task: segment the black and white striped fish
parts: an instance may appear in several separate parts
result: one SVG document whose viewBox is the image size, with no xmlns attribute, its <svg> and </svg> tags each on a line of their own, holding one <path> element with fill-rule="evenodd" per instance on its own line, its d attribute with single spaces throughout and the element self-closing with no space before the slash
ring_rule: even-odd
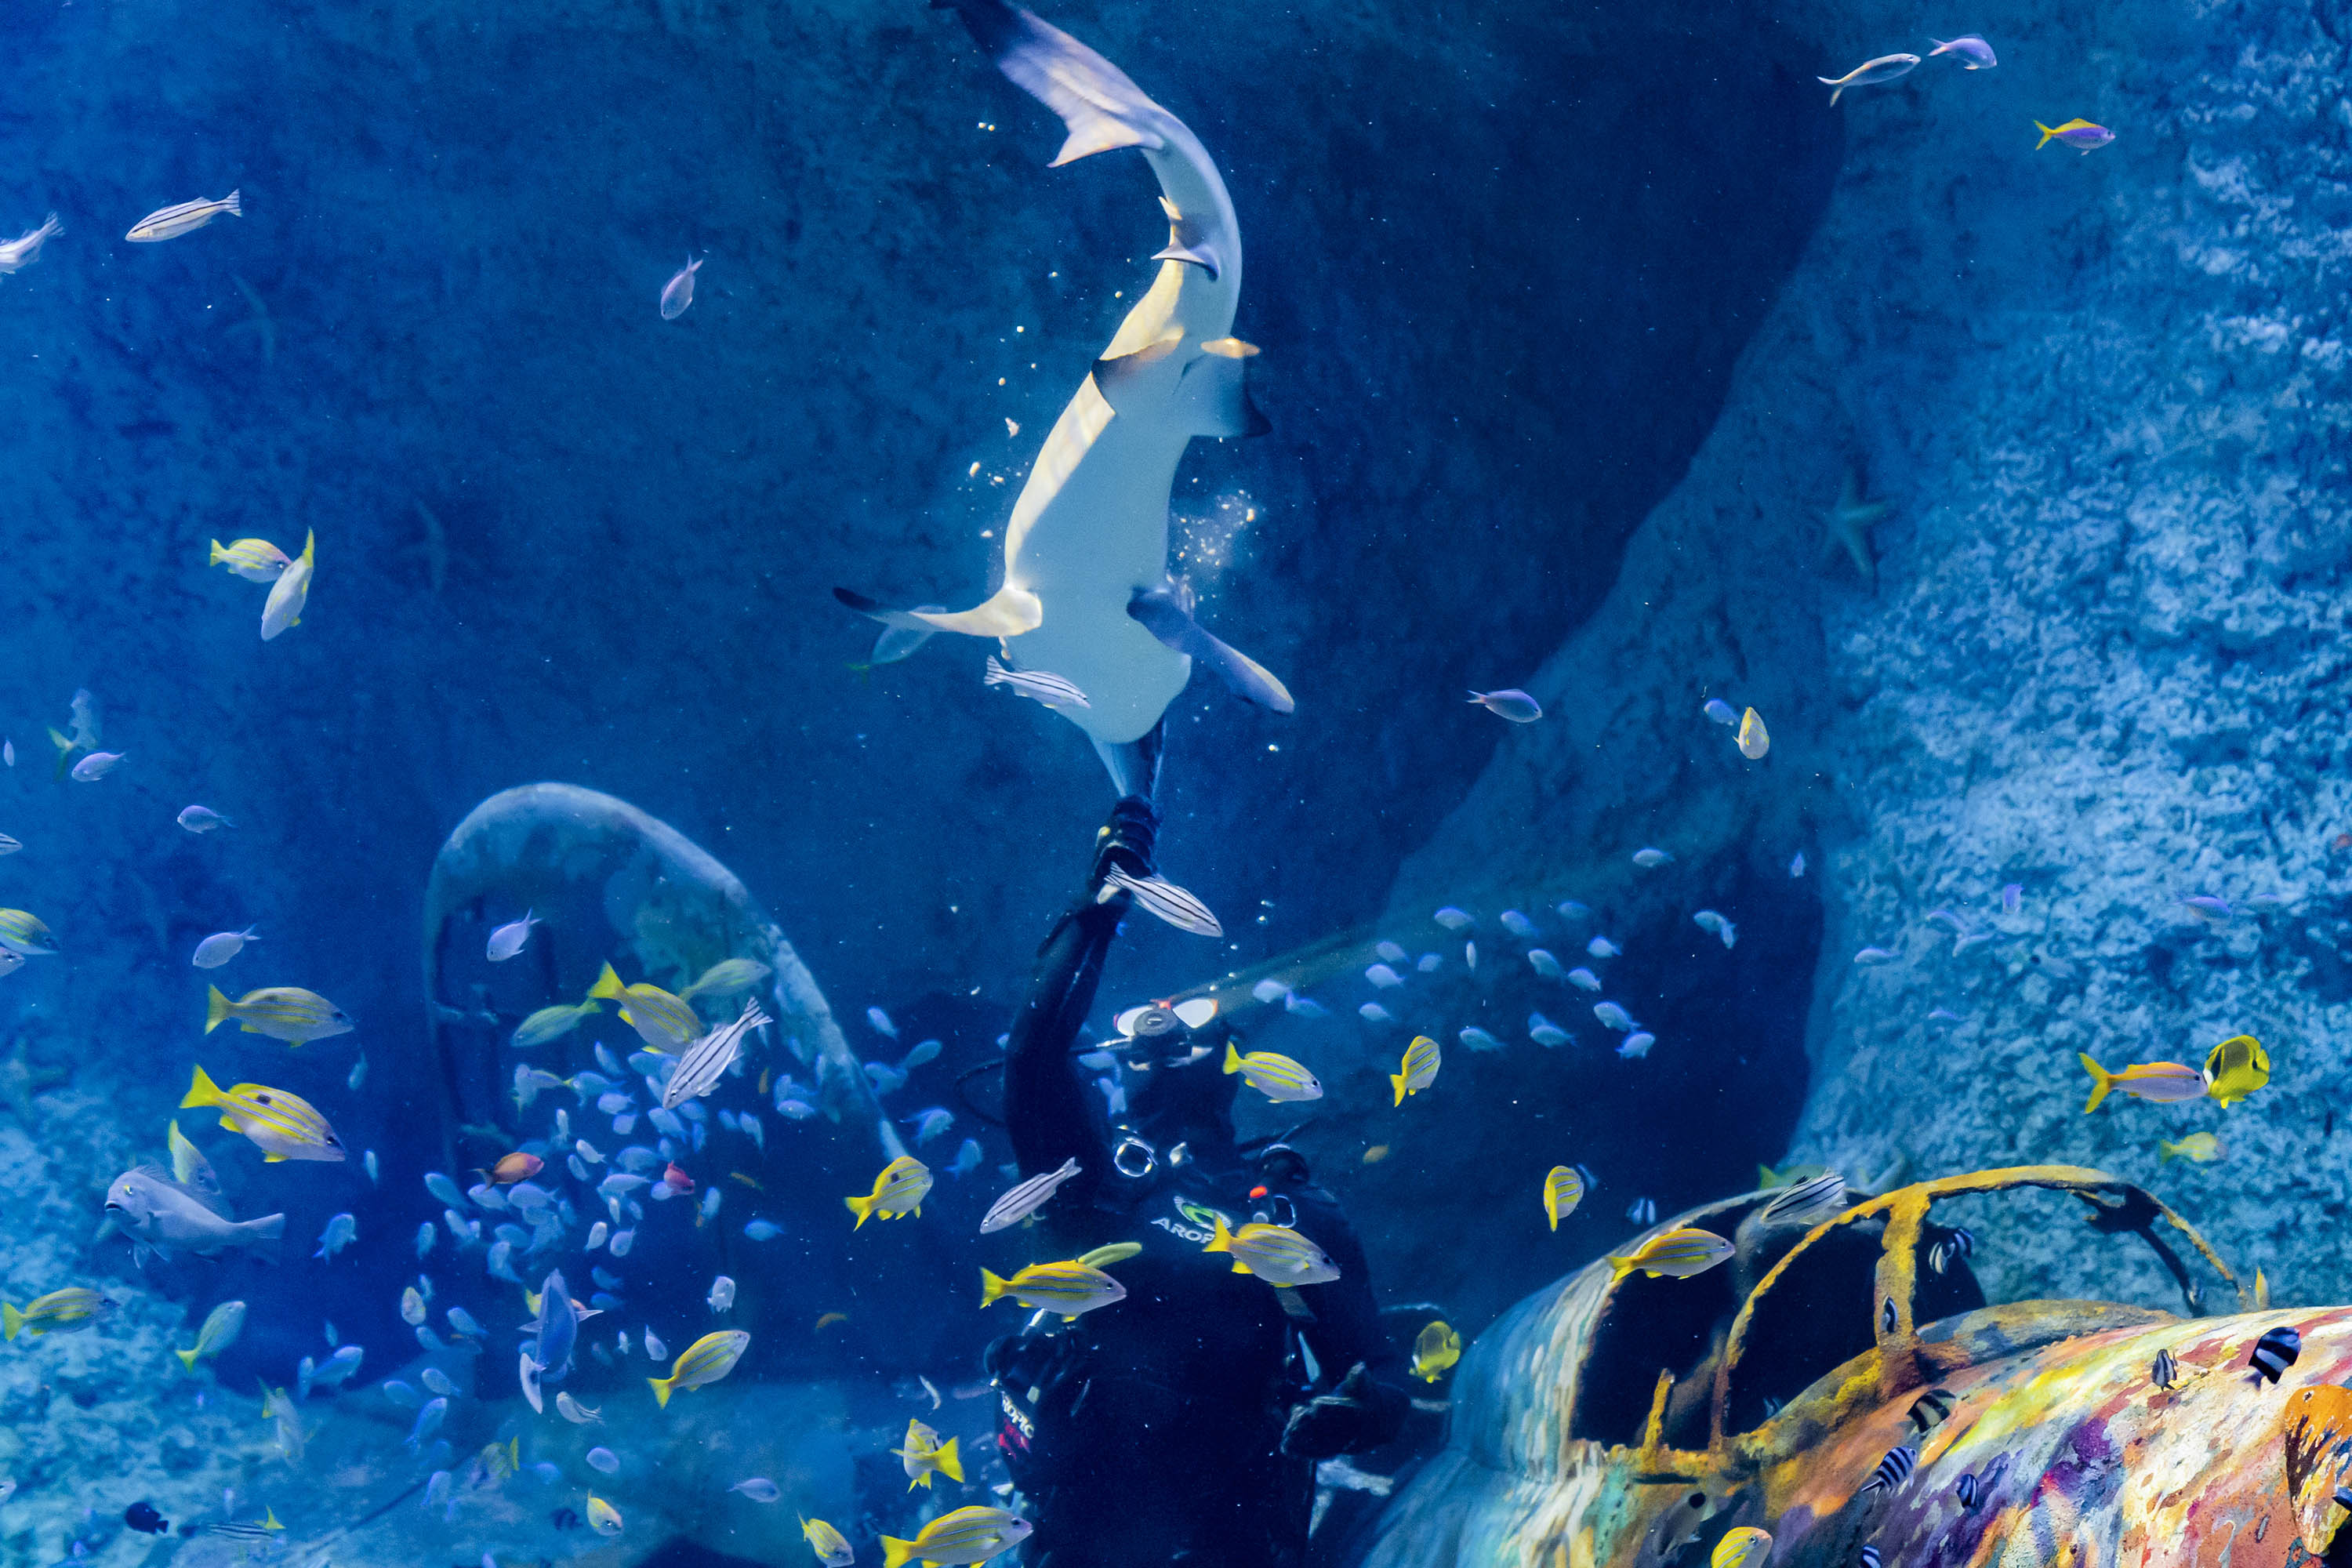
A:
<svg viewBox="0 0 2352 1568">
<path fill-rule="evenodd" d="M 1881 1317 L 1882 1331 L 1887 1334 L 1892 1334 L 1896 1331 L 1898 1317 L 1895 1304 L 1890 1297 L 1883 1302 Z"/>
<path fill-rule="evenodd" d="M 1157 877 L 1138 879 L 1114 865 L 1105 878 L 1110 886 L 1129 893 L 1139 907 L 1168 924 L 1194 934 L 1221 938 L 1223 930 L 1214 915 L 1200 899 L 1181 887 Z"/>
<path fill-rule="evenodd" d="M 1634 1200 L 1627 1208 L 1626 1216 L 1628 1222 L 1638 1226 L 1648 1226 L 1656 1223 L 1657 1212 L 1654 1199 L 1648 1197 L 1641 1197 Z"/>
<path fill-rule="evenodd" d="M 740 1051 L 742 1037 L 752 1028 L 773 1022 L 755 1000 L 747 1000 L 739 1018 L 709 1031 L 686 1047 L 662 1091 L 662 1105 L 671 1110 L 688 1100 L 707 1095 L 736 1059 Z"/>
<path fill-rule="evenodd" d="M 983 683 L 989 686 L 1003 685 L 1049 708 L 1090 709 L 1090 703 L 1085 694 L 1074 684 L 1062 677 L 1043 671 L 1009 669 L 991 655 L 986 661 Z"/>
<path fill-rule="evenodd" d="M 1916 1399 L 1910 1408 L 1909 1417 L 1916 1431 L 1922 1436 L 1948 1417 L 1957 1402 L 1949 1391 L 1941 1387 L 1932 1389 Z"/>
<path fill-rule="evenodd" d="M 1833 1171 L 1785 1188 L 1765 1205 L 1761 1217 L 1764 1223 L 1772 1225 L 1801 1224 L 1810 1228 L 1844 1212 L 1849 1205 L 1845 1178 Z"/>
<path fill-rule="evenodd" d="M 1907 1446 L 1899 1446 L 1888 1451 L 1860 1490 L 1864 1493 L 1883 1489 L 1891 1490 L 1906 1481 L 1916 1467 L 1918 1456 L 1915 1449 Z"/>
<path fill-rule="evenodd" d="M 2150 1373 L 2153 1384 L 2159 1390 L 2169 1390 L 2179 1380 L 2177 1363 L 2168 1350 L 2159 1350 L 2151 1365 Z"/>
<path fill-rule="evenodd" d="M 2258 1339 L 2250 1357 L 2250 1364 L 2268 1382 L 2275 1385 L 2286 1369 L 2298 1360 L 2301 1345 L 2299 1333 L 2292 1327 L 2281 1326 L 2268 1331 Z"/>
<path fill-rule="evenodd" d="M 1967 1258 L 1973 1252 L 1973 1236 L 1967 1228 L 1956 1227 L 1945 1237 L 1936 1242 L 1929 1250 L 1928 1260 L 1931 1269 L 1938 1275 L 1944 1274 L 1951 1263 Z"/>
<path fill-rule="evenodd" d="M 1958 1500 L 1964 1509 L 1972 1510 L 1977 1508 L 1982 1493 L 1982 1487 L 1975 1474 L 1967 1474 L 1960 1478 L 1957 1487 Z"/>
<path fill-rule="evenodd" d="M 1874 1546 L 1864 1544 L 1860 1550 L 1858 1556 L 1859 1568 L 1883 1568 L 1881 1554 Z"/>
</svg>

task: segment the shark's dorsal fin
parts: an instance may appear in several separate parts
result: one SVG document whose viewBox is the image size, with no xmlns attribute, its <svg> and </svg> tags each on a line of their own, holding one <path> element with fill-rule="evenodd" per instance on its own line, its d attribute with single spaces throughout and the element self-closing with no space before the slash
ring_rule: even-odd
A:
<svg viewBox="0 0 2352 1568">
<path fill-rule="evenodd" d="M 1165 137 L 1151 122 L 1170 117 L 1114 65 L 1095 51 L 1023 8 L 1000 0 L 945 0 L 960 12 L 978 44 L 1008 79 L 1054 110 L 1069 132 L 1052 166 L 1059 166 L 1095 153 L 1131 146 L 1157 149 L 1166 145 Z"/>
</svg>

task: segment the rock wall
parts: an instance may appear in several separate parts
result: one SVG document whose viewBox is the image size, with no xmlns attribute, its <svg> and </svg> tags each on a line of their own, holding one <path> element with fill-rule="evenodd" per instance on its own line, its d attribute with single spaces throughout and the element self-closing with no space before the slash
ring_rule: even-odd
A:
<svg viewBox="0 0 2352 1568">
<path fill-rule="evenodd" d="M 1536 885 L 1570 889 L 1664 944 L 1708 903 L 1753 930 L 1821 897 L 1823 925 L 1802 1036 L 1776 1070 L 1808 1086 L 1790 1154 L 1873 1174 L 2056 1160 L 2096 1164 L 2159 1188 L 2247 1271 L 2263 1265 L 2282 1300 L 2344 1300 L 2352 1277 L 2332 1238 L 2347 1176 L 2335 1129 L 2347 1009 L 2347 856 L 2339 641 L 2346 558 L 2344 260 L 2352 218 L 2344 19 L 2326 6 L 1971 13 L 2001 56 L 1997 71 L 1965 74 L 1935 58 L 1897 84 L 1846 97 L 1848 158 L 1824 223 L 1743 363 L 1722 417 L 1683 485 L 1637 536 L 1607 605 L 1528 683 L 1554 718 L 1508 737 L 1475 791 L 1399 879 L 1391 918 Z M 2079 1050 L 2107 1062 L 2189 1061 L 2239 1031 L 2267 1042 L 2276 1079 L 2235 1110 L 2116 1100 L 2087 1117 Z M 1999 1289 L 2038 1295 L 2111 1288 L 2073 1268 L 2074 1230 L 1987 1216 L 1979 1258 Z M 1890 510 L 1873 531 L 1875 591 L 1824 535 L 1848 465 Z M 1848 61 L 1920 44 L 1835 7 L 1806 7 L 1832 75 Z M 1766 761 L 1748 764 L 1697 710 L 1708 694 L 1760 710 L 1775 739 Z M 1680 1053 L 1744 1052 L 1748 1031 L 1662 1027 L 1651 1059 L 1612 1070 L 1654 1074 Z M 2078 115 L 2115 129 L 2115 143 L 2088 155 L 2035 142 L 2033 128 Z M 2158 1140 L 2216 1131 L 2223 1161 L 2162 1163 Z M 1674 850 L 1677 864 L 1644 875 L 1626 858 L 1644 842 Z M 1682 1116 L 1646 1129 L 1670 1161 L 1685 1141 Z M 1813 872 L 1791 882 L 1784 863 L 1802 847 Z M 2188 898 L 2226 900 L 2227 916 L 2207 917 Z M 1587 1140 L 1622 1135 L 1588 1117 Z"/>
</svg>

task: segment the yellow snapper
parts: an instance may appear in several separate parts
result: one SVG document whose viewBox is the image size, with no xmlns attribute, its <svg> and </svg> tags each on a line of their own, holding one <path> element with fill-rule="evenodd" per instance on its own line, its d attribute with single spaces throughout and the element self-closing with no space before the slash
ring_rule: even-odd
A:
<svg viewBox="0 0 2352 1568">
<path fill-rule="evenodd" d="M 215 987 L 208 987 L 205 1033 L 209 1034 L 226 1021 L 236 1021 L 242 1031 L 266 1035 L 297 1047 L 310 1041 L 352 1032 L 355 1022 L 326 998 L 300 987 L 269 987 L 256 990 L 233 1002 Z"/>
<path fill-rule="evenodd" d="M 982 1308 L 1008 1298 L 1028 1308 L 1058 1312 L 1068 1322 L 1085 1312 L 1121 1300 L 1128 1293 L 1121 1283 L 1083 1259 L 1029 1265 L 1007 1279 L 982 1268 Z"/>
<path fill-rule="evenodd" d="M 919 1217 L 921 1204 L 933 1186 L 934 1175 L 921 1161 L 908 1154 L 894 1159 L 877 1177 L 870 1195 L 845 1197 L 845 1204 L 858 1217 L 853 1229 L 859 1228 L 870 1218 L 892 1219 L 910 1213 Z"/>
<path fill-rule="evenodd" d="M 1763 1568 L 1770 1555 L 1773 1543 L 1771 1536 L 1762 1529 L 1745 1525 L 1727 1531 L 1716 1546 L 1710 1557 L 1710 1568 Z"/>
<path fill-rule="evenodd" d="M 2174 1157 L 2183 1157 L 2200 1163 L 2212 1162 L 2223 1157 L 2224 1150 L 2216 1135 L 2210 1131 L 2198 1131 L 2176 1142 L 2160 1140 L 2158 1145 L 2162 1163 L 2168 1164 Z"/>
<path fill-rule="evenodd" d="M 1749 760 L 1761 760 L 1769 752 L 1769 739 L 1765 725 L 1753 707 L 1746 710 L 1737 733 L 1736 743 L 1741 753 Z"/>
<path fill-rule="evenodd" d="M 1733 1244 L 1721 1237 L 1698 1227 L 1681 1227 L 1652 1237 L 1631 1254 L 1608 1258 L 1615 1279 L 1638 1270 L 1653 1277 L 1691 1278 L 1718 1265 L 1733 1255 Z"/>
<path fill-rule="evenodd" d="M 1560 1221 L 1573 1212 L 1586 1191 L 1583 1176 L 1573 1166 L 1555 1166 L 1546 1176 L 1543 1190 L 1543 1205 L 1551 1229 L 1556 1231 Z"/>
<path fill-rule="evenodd" d="M 510 1040 L 517 1048 L 530 1048 L 551 1041 L 571 1032 L 585 1019 L 602 1012 L 598 1001 L 587 1000 L 575 1005 L 556 1005 L 538 1009 L 521 1021 Z"/>
<path fill-rule="evenodd" d="M 823 1568 L 848 1568 L 855 1561 L 855 1553 L 846 1539 L 834 1527 L 823 1520 L 802 1518 L 801 1526 L 804 1536 Z"/>
<path fill-rule="evenodd" d="M 209 1313 L 199 1329 L 195 1345 L 189 1350 L 173 1350 L 187 1371 L 193 1372 L 198 1360 L 215 1357 L 236 1339 L 242 1329 L 247 1310 L 244 1300 L 231 1300 L 218 1305 Z"/>
<path fill-rule="evenodd" d="M 326 1121 L 309 1102 L 289 1092 L 251 1083 L 239 1084 L 226 1092 L 212 1082 L 200 1065 L 195 1068 L 191 1087 L 180 1103 L 181 1108 L 211 1108 L 220 1110 L 221 1125 L 241 1133 L 264 1151 L 266 1163 L 289 1160 L 341 1162 L 347 1153 Z"/>
<path fill-rule="evenodd" d="M 0 909 L 0 948 L 25 957 L 56 955 L 59 950 L 48 928 L 39 919 L 26 911 L 10 909 Z"/>
<path fill-rule="evenodd" d="M 919 1486 L 929 1490 L 935 1474 L 944 1474 L 960 1484 L 965 1479 L 958 1451 L 959 1439 L 951 1438 L 940 1445 L 937 1431 L 917 1419 L 910 1420 L 903 1447 L 890 1451 L 901 1458 L 905 1472 L 909 1478 L 908 1491 Z"/>
<path fill-rule="evenodd" d="M 1213 1233 L 1203 1252 L 1230 1254 L 1234 1259 L 1234 1272 L 1251 1274 L 1276 1286 L 1295 1287 L 1337 1280 L 1341 1272 L 1317 1244 L 1293 1228 L 1264 1223 L 1246 1224 L 1237 1232 L 1229 1230 L 1222 1215 L 1213 1216 Z"/>
<path fill-rule="evenodd" d="M 1441 1051 L 1436 1040 L 1424 1036 L 1415 1037 L 1405 1050 L 1399 1072 L 1390 1076 L 1395 1095 L 1394 1105 L 1401 1106 L 1405 1098 L 1429 1087 L 1436 1076 L 1441 1064 Z"/>
<path fill-rule="evenodd" d="M 315 531 L 307 534 L 304 551 L 274 582 L 265 605 L 260 628 L 261 640 L 272 640 L 292 626 L 299 625 L 306 605 L 315 570 Z"/>
<path fill-rule="evenodd" d="M 264 1400 L 263 1416 L 274 1426 L 273 1440 L 279 1456 L 290 1465 L 299 1465 L 302 1459 L 310 1434 L 302 1425 L 297 1402 L 283 1389 L 271 1389 L 265 1382 L 261 1385 Z"/>
<path fill-rule="evenodd" d="M 667 1378 L 647 1379 L 656 1395 L 658 1405 L 665 1407 L 675 1391 L 695 1389 L 723 1379 L 732 1372 L 747 1348 L 751 1335 L 742 1331 L 718 1331 L 700 1337 L 677 1357 Z"/>
<path fill-rule="evenodd" d="M 658 987 L 644 983 L 625 985 L 608 962 L 587 994 L 590 999 L 612 1000 L 621 1004 L 620 1014 L 648 1047 L 657 1052 L 672 1052 L 705 1033 L 699 1017 L 686 1002 Z"/>
<path fill-rule="evenodd" d="M 743 958 L 730 958 L 713 964 L 679 994 L 681 1000 L 690 1001 L 703 995 L 724 997 L 746 991 L 766 980 L 772 972 L 767 964 Z"/>
<path fill-rule="evenodd" d="M 205 226 L 223 213 L 242 217 L 241 192 L 235 190 L 220 200 L 195 199 L 154 211 L 135 224 L 127 233 L 126 239 L 132 242 L 152 243 L 171 239 Z"/>
<path fill-rule="evenodd" d="M 590 1493 L 587 1499 L 586 1518 L 588 1523 L 598 1534 L 609 1537 L 618 1535 L 625 1526 L 622 1516 L 613 1504 Z"/>
<path fill-rule="evenodd" d="M 1462 1342 L 1458 1332 L 1444 1321 L 1433 1321 L 1423 1329 L 1415 1340 L 1409 1368 L 1412 1375 L 1433 1384 L 1460 1360 Z"/>
<path fill-rule="evenodd" d="M 1241 1074 L 1248 1084 L 1276 1103 L 1320 1099 L 1325 1091 L 1314 1074 L 1302 1064 L 1286 1056 L 1269 1051 L 1255 1051 L 1244 1057 L 1228 1039 L 1223 1071 L 1227 1074 Z"/>
<path fill-rule="evenodd" d="M 2271 1062 L 2260 1042 L 2251 1036 L 2240 1035 L 2222 1041 L 2208 1054 L 2201 1077 L 2212 1099 L 2226 1109 L 2268 1084 Z"/>
<path fill-rule="evenodd" d="M 982 1563 L 1003 1552 L 1028 1537 L 1033 1528 L 1028 1521 L 1005 1510 L 988 1506 L 970 1506 L 948 1512 L 928 1522 L 910 1542 L 883 1535 L 884 1568 L 900 1568 L 912 1561 L 939 1564 L 946 1568 Z"/>
<path fill-rule="evenodd" d="M 27 1329 L 37 1338 L 52 1331 L 77 1331 L 93 1327 L 97 1317 L 111 1310 L 116 1304 L 89 1288 L 69 1287 L 41 1295 L 22 1310 L 11 1304 L 0 1303 L 0 1335 L 10 1341 Z"/>
<path fill-rule="evenodd" d="M 2137 1063 L 2118 1072 L 2110 1072 L 2086 1053 L 2078 1053 L 2078 1059 L 2092 1078 L 2095 1085 L 2084 1107 L 2084 1115 L 2095 1110 L 2110 1092 L 2120 1092 L 2154 1102 L 2168 1103 L 2205 1097 L 2209 1089 L 2205 1079 L 2197 1070 L 2175 1062 Z"/>
<path fill-rule="evenodd" d="M 258 583 L 273 583 L 291 565 L 291 559 L 271 542 L 257 538 L 239 539 L 225 548 L 217 540 L 211 541 L 208 565 L 226 565 L 233 574 L 247 581 Z"/>
</svg>

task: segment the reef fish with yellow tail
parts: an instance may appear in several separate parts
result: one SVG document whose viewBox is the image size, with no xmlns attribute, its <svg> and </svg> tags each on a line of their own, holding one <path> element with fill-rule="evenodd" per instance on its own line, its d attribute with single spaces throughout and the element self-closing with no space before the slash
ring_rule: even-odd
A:
<svg viewBox="0 0 2352 1568">
<path fill-rule="evenodd" d="M 2087 155 L 2091 150 L 2108 144 L 2116 139 L 2116 132 L 2109 129 L 2076 117 L 2055 127 L 2045 126 L 2036 120 L 2033 123 L 2042 135 L 2035 147 L 2036 152 L 2053 139 Z"/>
<path fill-rule="evenodd" d="M 1401 1107 L 1404 1099 L 1425 1089 L 1433 1082 L 1442 1063 L 1441 1048 L 1433 1038 L 1423 1036 L 1415 1037 L 1405 1050 L 1399 1072 L 1389 1076 L 1394 1093 L 1394 1106 Z"/>
<path fill-rule="evenodd" d="M 1722 1263 L 1734 1254 L 1733 1243 L 1717 1235 L 1697 1227 L 1682 1227 L 1651 1237 L 1630 1254 L 1608 1258 L 1615 1278 L 1621 1279 L 1637 1270 L 1652 1277 L 1692 1278 Z"/>
<path fill-rule="evenodd" d="M 1150 795 L 1156 778 L 1162 716 L 1201 660 L 1244 699 L 1282 713 L 1294 707 L 1289 692 L 1270 672 L 1199 626 L 1189 590 L 1168 574 L 1169 503 L 1177 467 L 1193 437 L 1245 437 L 1265 427 L 1244 392 L 1244 363 L 1256 350 L 1231 336 L 1242 279 L 1242 249 L 1234 211 L 1219 171 L 1193 132 L 1099 54 L 1007 0 L 952 0 L 977 42 L 1006 77 L 1061 117 L 1068 132 L 1055 165 L 1118 148 L 1139 148 L 1158 179 L 1171 233 L 1154 284 L 1132 310 L 1048 435 L 1006 526 L 1001 588 L 979 606 L 956 613 L 899 612 L 845 588 L 835 592 L 843 604 L 886 625 L 997 638 L 1008 667 L 1053 672 L 1087 695 L 1088 706 L 1055 709 L 1089 736 L 1121 795 Z"/>
<path fill-rule="evenodd" d="M 2271 1063 L 2266 1052 L 2257 1038 L 2242 1035 L 2225 1039 L 2208 1054 L 2201 1075 L 2209 1094 L 2220 1105 L 2227 1109 L 2269 1083 Z"/>
<path fill-rule="evenodd" d="M 2197 1131 L 2178 1141 L 2159 1140 L 2160 1164 L 2168 1164 L 2176 1157 L 2188 1159 L 2198 1163 L 2210 1163 L 2222 1157 L 2224 1151 L 2217 1136 L 2210 1131 Z"/>
<path fill-rule="evenodd" d="M 870 1194 L 846 1196 L 844 1203 L 857 1218 L 853 1229 L 860 1228 L 870 1218 L 894 1219 L 911 1213 L 919 1217 L 921 1205 L 931 1189 L 935 1177 L 926 1165 L 912 1155 L 902 1155 L 889 1163 L 877 1175 Z"/>
<path fill-rule="evenodd" d="M 1237 1233 L 1229 1229 L 1222 1215 L 1214 1216 L 1212 1239 L 1203 1246 L 1203 1252 L 1227 1254 L 1234 1258 L 1233 1272 L 1251 1274 L 1280 1288 L 1328 1282 L 1340 1278 L 1340 1269 L 1314 1241 L 1291 1227 L 1262 1223 L 1244 1224 Z"/>
<path fill-rule="evenodd" d="M 2078 1053 L 2078 1060 L 2093 1079 L 2093 1089 L 2083 1113 L 2095 1112 L 2110 1092 L 2119 1092 L 2156 1103 L 2170 1103 L 2202 1098 L 2209 1092 L 2206 1079 L 2198 1070 L 2176 1062 L 2137 1063 L 2118 1072 L 2111 1072 L 2086 1053 Z"/>
<path fill-rule="evenodd" d="M 1543 1188 L 1543 1205 L 1550 1229 L 1556 1231 L 1560 1221 L 1573 1212 L 1584 1194 L 1587 1185 L 1582 1175 L 1574 1166 L 1555 1166 L 1547 1175 Z"/>
<path fill-rule="evenodd" d="M 287 1161 L 341 1162 L 348 1156 L 326 1120 L 309 1102 L 288 1091 L 251 1083 L 239 1084 L 226 1091 L 218 1088 L 199 1066 L 194 1068 L 192 1085 L 180 1103 L 181 1108 L 211 1108 L 220 1111 L 221 1125 L 243 1134 L 264 1151 L 266 1163 Z"/>
<path fill-rule="evenodd" d="M 1459 1361 L 1463 1346 L 1459 1332 L 1440 1320 L 1427 1324 L 1416 1337 L 1409 1366 L 1410 1374 L 1428 1383 L 1434 1383 Z"/>
<path fill-rule="evenodd" d="M 1710 1556 L 1710 1568 L 1764 1568 L 1771 1554 L 1773 1541 L 1769 1533 L 1755 1526 L 1740 1526 L 1728 1531 L 1717 1544 Z"/>
<path fill-rule="evenodd" d="M 935 1429 L 917 1419 L 910 1419 L 903 1446 L 890 1451 L 901 1459 L 904 1470 L 909 1479 L 908 1489 L 930 1489 L 935 1476 L 941 1474 L 961 1484 L 965 1479 L 958 1451 L 959 1439 L 950 1437 L 942 1445 Z"/>
<path fill-rule="evenodd" d="M 734 1369 L 751 1342 L 751 1333 L 741 1331 L 719 1331 L 701 1336 L 678 1356 L 668 1377 L 646 1380 L 655 1392 L 658 1405 L 665 1407 L 674 1393 L 701 1387 L 726 1378 Z"/>
<path fill-rule="evenodd" d="M 216 1305 L 207 1315 L 198 1331 L 195 1344 L 187 1350 L 173 1350 L 186 1371 L 193 1372 L 198 1361 L 216 1356 L 236 1341 L 241 1331 L 247 1311 L 247 1304 L 241 1300 L 231 1300 Z"/>
<path fill-rule="evenodd" d="M 253 991 L 233 1003 L 215 986 L 208 989 L 205 1032 L 208 1034 L 225 1022 L 236 1021 L 243 1032 L 262 1034 L 297 1047 L 311 1041 L 349 1033 L 356 1027 L 354 1021 L 324 997 L 300 987 L 269 987 Z"/>
<path fill-rule="evenodd" d="M 1059 1313 L 1066 1322 L 1087 1311 L 1124 1300 L 1127 1294 L 1124 1285 L 1085 1259 L 1028 1265 L 1006 1279 L 983 1268 L 981 1306 L 984 1308 L 1008 1298 L 1028 1308 Z"/>
<path fill-rule="evenodd" d="M 837 1529 L 824 1520 L 802 1518 L 801 1526 L 804 1537 L 823 1568 L 848 1568 L 855 1561 L 854 1549 Z"/>
<path fill-rule="evenodd" d="M 1251 1086 L 1276 1103 L 1318 1100 L 1323 1096 L 1324 1089 L 1315 1075 L 1302 1064 L 1286 1056 L 1269 1051 L 1254 1051 L 1245 1056 L 1228 1039 L 1223 1072 L 1240 1075 Z"/>
<path fill-rule="evenodd" d="M 1004 1552 L 1028 1537 L 1033 1528 L 1026 1520 L 998 1508 L 971 1505 L 950 1511 L 928 1522 L 911 1541 L 883 1535 L 884 1568 L 902 1568 L 906 1563 L 919 1562 L 949 1568 L 982 1563 Z"/>
<path fill-rule="evenodd" d="M 622 1020 L 630 1024 L 646 1046 L 656 1052 L 672 1052 L 705 1033 L 699 1017 L 686 1002 L 648 982 L 625 985 L 608 962 L 587 994 L 589 1001 L 610 1000 L 619 1003 Z"/>
<path fill-rule="evenodd" d="M 40 1338 L 53 1331 L 78 1331 L 93 1327 L 98 1317 L 113 1309 L 115 1303 L 94 1289 L 84 1287 L 69 1287 L 44 1294 L 21 1310 L 10 1303 L 0 1303 L 0 1336 L 13 1342 L 24 1331 Z"/>
<path fill-rule="evenodd" d="M 315 532 L 307 535 L 304 550 L 274 582 L 265 604 L 260 630 L 261 641 L 272 640 L 290 627 L 300 623 L 313 579 L 315 564 Z"/>
</svg>

